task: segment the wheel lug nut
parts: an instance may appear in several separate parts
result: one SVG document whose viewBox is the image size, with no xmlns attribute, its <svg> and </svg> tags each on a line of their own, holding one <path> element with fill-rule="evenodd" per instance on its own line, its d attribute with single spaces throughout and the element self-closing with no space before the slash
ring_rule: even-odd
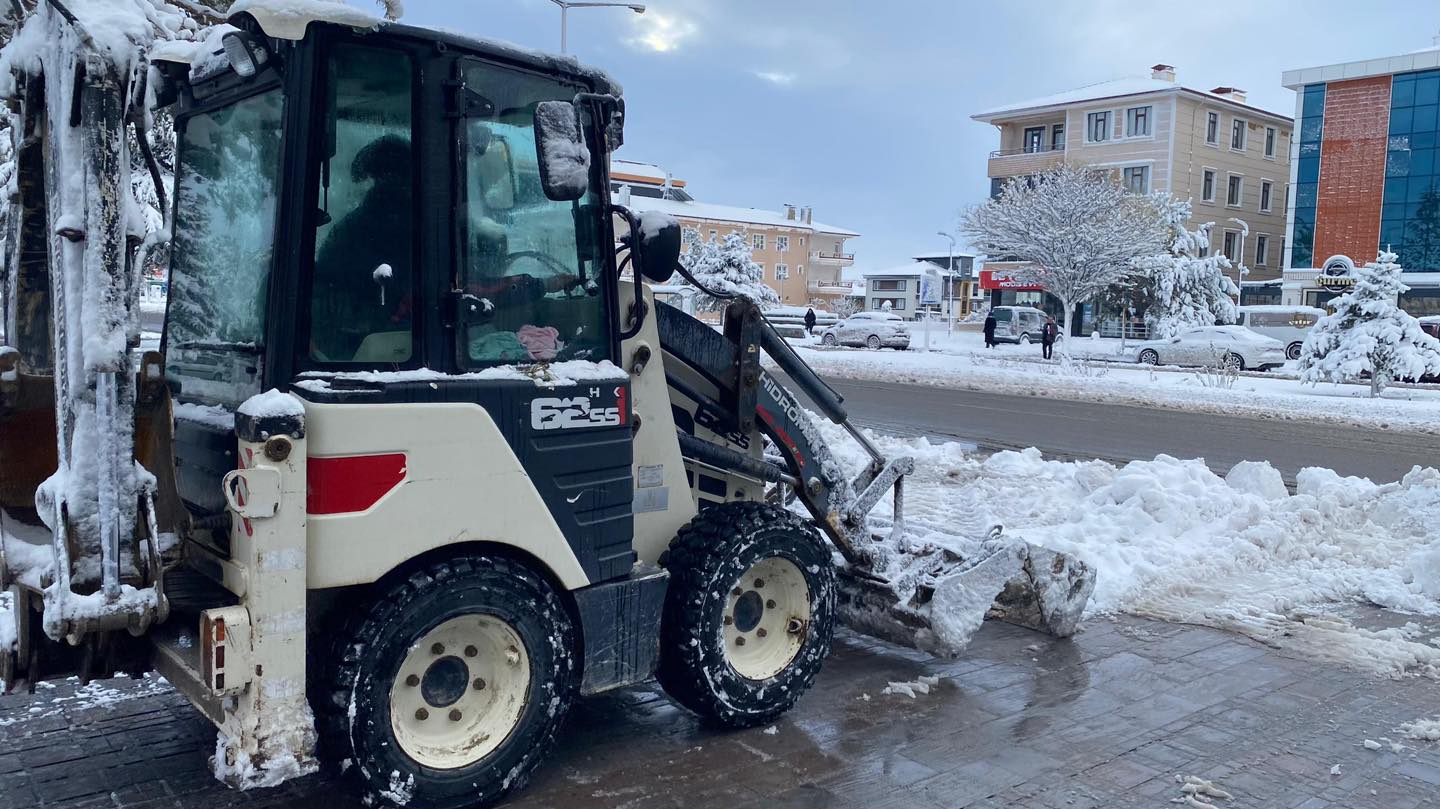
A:
<svg viewBox="0 0 1440 809">
<path fill-rule="evenodd" d="M 478 648 L 472 645 L 467 645 L 464 651 L 466 657 L 470 657 L 472 658 L 478 655 Z"/>
<path fill-rule="evenodd" d="M 787 623 L 786 628 L 787 633 L 792 634 L 796 634 L 800 632 L 804 625 L 800 619 L 792 617 Z"/>
<path fill-rule="evenodd" d="M 473 682 L 473 688 L 476 690 L 483 690 L 486 686 L 486 681 L 482 678 L 476 678 Z"/>
<path fill-rule="evenodd" d="M 457 709 L 452 709 L 449 713 L 449 720 L 457 722 L 462 718 L 461 712 Z"/>
<path fill-rule="evenodd" d="M 438 642 L 433 644 L 431 648 L 432 654 L 436 655 L 440 655 L 444 653 L 445 649 L 443 644 Z"/>
<path fill-rule="evenodd" d="M 765 603 L 766 609 L 774 609 L 776 606 L 776 601 L 772 599 L 768 599 Z"/>
<path fill-rule="evenodd" d="M 745 645 L 746 641 L 745 637 L 741 636 L 742 637 L 737 637 L 735 642 L 737 646 L 741 646 Z"/>
<path fill-rule="evenodd" d="M 757 589 L 763 588 L 764 584 L 764 580 L 757 578 L 754 583 L 754 587 Z"/>
<path fill-rule="evenodd" d="M 759 628 L 757 631 L 757 637 L 763 638 L 767 636 L 767 630 L 763 628 Z"/>
<path fill-rule="evenodd" d="M 506 653 L 507 662 L 511 665 L 518 665 L 520 661 L 520 657 L 519 650 L 512 646 L 507 648 Z"/>
<path fill-rule="evenodd" d="M 419 720 L 424 720 L 428 719 L 429 715 L 428 709 L 423 708 L 419 708 L 415 713 L 416 718 Z"/>
<path fill-rule="evenodd" d="M 743 595 L 743 590 L 738 586 L 732 589 L 732 595 L 737 597 Z"/>
<path fill-rule="evenodd" d="M 723 620 L 724 625 L 728 626 L 733 624 L 733 617 L 729 615 L 725 615 Z"/>
<path fill-rule="evenodd" d="M 420 679 L 416 674 L 412 674 L 407 676 L 405 682 L 407 686 L 414 687 L 420 685 Z"/>
</svg>

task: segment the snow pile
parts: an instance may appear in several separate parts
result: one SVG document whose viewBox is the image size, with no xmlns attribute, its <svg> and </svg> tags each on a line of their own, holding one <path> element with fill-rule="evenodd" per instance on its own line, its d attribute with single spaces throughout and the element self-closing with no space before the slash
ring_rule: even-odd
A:
<svg viewBox="0 0 1440 809">
<path fill-rule="evenodd" d="M 288 39 L 302 39 L 310 22 L 327 22 L 359 28 L 374 28 L 382 22 L 381 18 L 369 12 L 336 0 L 238 0 L 230 6 L 229 14 L 248 13 L 255 17 L 267 34 Z M 396 11 L 402 13 L 399 0 L 390 0 Z"/>
<path fill-rule="evenodd" d="M 938 686 L 940 677 L 932 675 L 919 675 L 915 681 L 897 682 L 888 682 L 887 686 L 881 691 L 881 695 L 903 695 L 914 699 L 917 694 L 926 695 L 930 693 L 932 689 Z"/>
<path fill-rule="evenodd" d="M 68 711 L 91 711 L 98 708 L 113 709 L 126 702 L 172 692 L 172 688 L 164 678 L 153 674 L 146 674 L 139 678 L 131 678 L 120 674 L 116 678 L 80 685 L 77 677 L 69 677 L 63 682 L 76 686 L 73 693 L 51 698 L 47 700 L 35 699 L 26 715 L 0 718 L 0 729 L 18 723 L 62 715 Z M 40 694 L 59 688 L 55 682 L 43 681 L 35 684 Z"/>
<path fill-rule="evenodd" d="M 630 378 L 626 372 L 607 359 L 598 363 L 582 360 L 566 361 L 517 366 L 504 365 L 464 374 L 448 374 L 426 368 L 407 371 L 381 372 L 306 372 L 296 386 L 303 389 L 322 392 L 338 386 L 333 383 L 355 382 L 379 384 L 395 384 L 419 382 L 437 383 L 461 380 L 496 380 L 529 381 L 540 387 L 550 388 L 599 382 L 622 382 Z"/>
<path fill-rule="evenodd" d="M 253 419 L 260 419 L 290 416 L 304 416 L 304 406 L 302 401 L 296 397 L 272 388 L 267 392 L 250 397 L 239 406 L 238 413 Z"/>
<path fill-rule="evenodd" d="M 0 654 L 6 654 L 14 648 L 17 638 L 18 627 L 17 622 L 17 616 L 14 610 L 13 595 L 7 591 L 0 591 Z M 1 690 L 4 685 L 0 685 Z"/>
<path fill-rule="evenodd" d="M 1187 776 L 1175 775 L 1175 781 L 1180 784 L 1181 797 L 1172 799 L 1171 803 L 1179 803 L 1193 807 L 1211 807 L 1215 806 L 1214 800 L 1232 800 L 1234 795 L 1219 787 L 1211 781 L 1194 776 Z"/>
<path fill-rule="evenodd" d="M 190 421 L 226 431 L 234 430 L 234 413 L 219 405 L 202 405 L 180 402 L 173 405 L 173 417 L 178 421 Z"/>
<path fill-rule="evenodd" d="M 1440 719 L 1423 719 L 1401 725 L 1398 731 L 1406 738 L 1421 741 L 1435 742 L 1440 741 Z"/>
<path fill-rule="evenodd" d="M 232 785 L 241 790 L 275 787 L 289 780 L 310 774 L 318 770 L 318 764 L 313 760 L 303 761 L 291 751 L 286 750 L 257 762 L 241 745 L 232 741 L 223 731 L 217 735 L 215 752 L 210 760 L 212 773 L 217 780 Z"/>
<path fill-rule="evenodd" d="M 1097 581 L 1087 614 L 1122 612 L 1237 631 L 1256 639 L 1388 674 L 1418 672 L 1440 677 L 1440 648 L 1419 642 L 1417 626 L 1375 631 L 1357 628 L 1336 614 L 1341 606 L 1362 602 L 1423 615 L 1440 615 L 1440 593 L 1434 588 L 1440 544 L 1440 470 L 1417 467 L 1397 483 L 1380 485 L 1317 468 L 1301 470 L 1295 495 L 1286 491 L 1278 472 L 1265 463 L 1240 463 L 1223 479 L 1198 460 L 1183 461 L 1164 455 L 1118 467 L 1105 462 L 1049 462 L 1035 449 L 971 458 L 958 444 L 875 436 L 876 443 L 886 455 L 913 454 L 917 470 L 906 482 L 906 543 L 930 543 L 964 552 L 986 525 L 1004 525 L 1005 536 L 1076 556 L 1096 570 Z M 858 470 L 867 456 L 839 427 L 822 421 L 825 437 L 849 469 Z M 883 535 L 890 504 L 884 502 L 871 516 Z"/>
</svg>

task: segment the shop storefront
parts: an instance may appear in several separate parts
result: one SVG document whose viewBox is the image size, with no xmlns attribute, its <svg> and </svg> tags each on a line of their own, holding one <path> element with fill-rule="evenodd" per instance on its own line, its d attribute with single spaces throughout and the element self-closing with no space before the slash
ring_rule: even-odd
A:
<svg viewBox="0 0 1440 809">
<path fill-rule="evenodd" d="M 1059 299 L 1045 291 L 1042 286 L 1011 278 L 1002 270 L 980 270 L 980 288 L 987 296 L 991 306 L 1030 306 L 1040 309 L 1060 322 L 1064 322 L 1063 307 Z M 1071 330 L 1073 336 L 1084 336 L 1098 331 L 1104 336 L 1119 336 L 1119 326 L 1121 319 L 1118 314 L 1103 312 L 1097 302 L 1089 302 L 1076 305 Z"/>
</svg>

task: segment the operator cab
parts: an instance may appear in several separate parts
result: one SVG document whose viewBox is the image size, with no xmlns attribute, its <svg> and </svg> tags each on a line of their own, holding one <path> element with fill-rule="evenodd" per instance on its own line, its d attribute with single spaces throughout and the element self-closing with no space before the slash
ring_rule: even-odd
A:
<svg viewBox="0 0 1440 809">
<path fill-rule="evenodd" d="M 175 408 L 178 486 L 192 518 L 192 537 L 225 551 L 229 524 L 218 480 L 236 464 L 227 416 L 249 397 L 276 387 L 322 403 L 471 402 L 486 408 L 553 508 L 573 516 L 559 521 L 594 579 L 630 569 L 628 378 L 617 368 L 620 322 L 612 211 L 608 199 L 606 156 L 619 143 L 623 112 L 617 85 L 572 61 L 387 22 L 368 30 L 315 20 L 299 31 L 257 15 L 233 18 L 239 28 L 206 45 L 192 64 L 156 62 L 165 78 L 160 101 L 174 106 L 178 146 L 170 294 L 162 348 Z M 546 392 L 529 379 L 570 360 L 611 369 L 610 384 Z M 577 469 L 612 481 L 576 507 L 568 507 L 553 469 L 576 474 Z M 563 453 L 528 434 L 541 393 L 566 408 L 544 414 L 545 426 L 569 425 Z"/>
</svg>

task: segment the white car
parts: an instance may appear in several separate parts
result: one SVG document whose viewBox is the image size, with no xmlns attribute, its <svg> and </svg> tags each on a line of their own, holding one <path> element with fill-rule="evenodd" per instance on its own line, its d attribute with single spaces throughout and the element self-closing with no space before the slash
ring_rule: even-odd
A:
<svg viewBox="0 0 1440 809">
<path fill-rule="evenodd" d="M 1135 348 L 1137 361 L 1142 364 L 1156 365 L 1205 366 L 1232 368 L 1238 370 L 1252 369 L 1263 370 L 1279 367 L 1286 362 L 1286 346 L 1282 342 L 1259 334 L 1244 327 L 1231 325 L 1193 328 L 1167 340 L 1152 340 L 1139 343 Z"/>
<path fill-rule="evenodd" d="M 829 346 L 845 345 L 850 346 L 863 346 L 875 349 L 886 347 L 901 349 L 909 349 L 910 337 L 903 318 L 893 313 L 870 311 L 855 314 L 824 330 L 821 339 L 823 344 Z"/>
</svg>

